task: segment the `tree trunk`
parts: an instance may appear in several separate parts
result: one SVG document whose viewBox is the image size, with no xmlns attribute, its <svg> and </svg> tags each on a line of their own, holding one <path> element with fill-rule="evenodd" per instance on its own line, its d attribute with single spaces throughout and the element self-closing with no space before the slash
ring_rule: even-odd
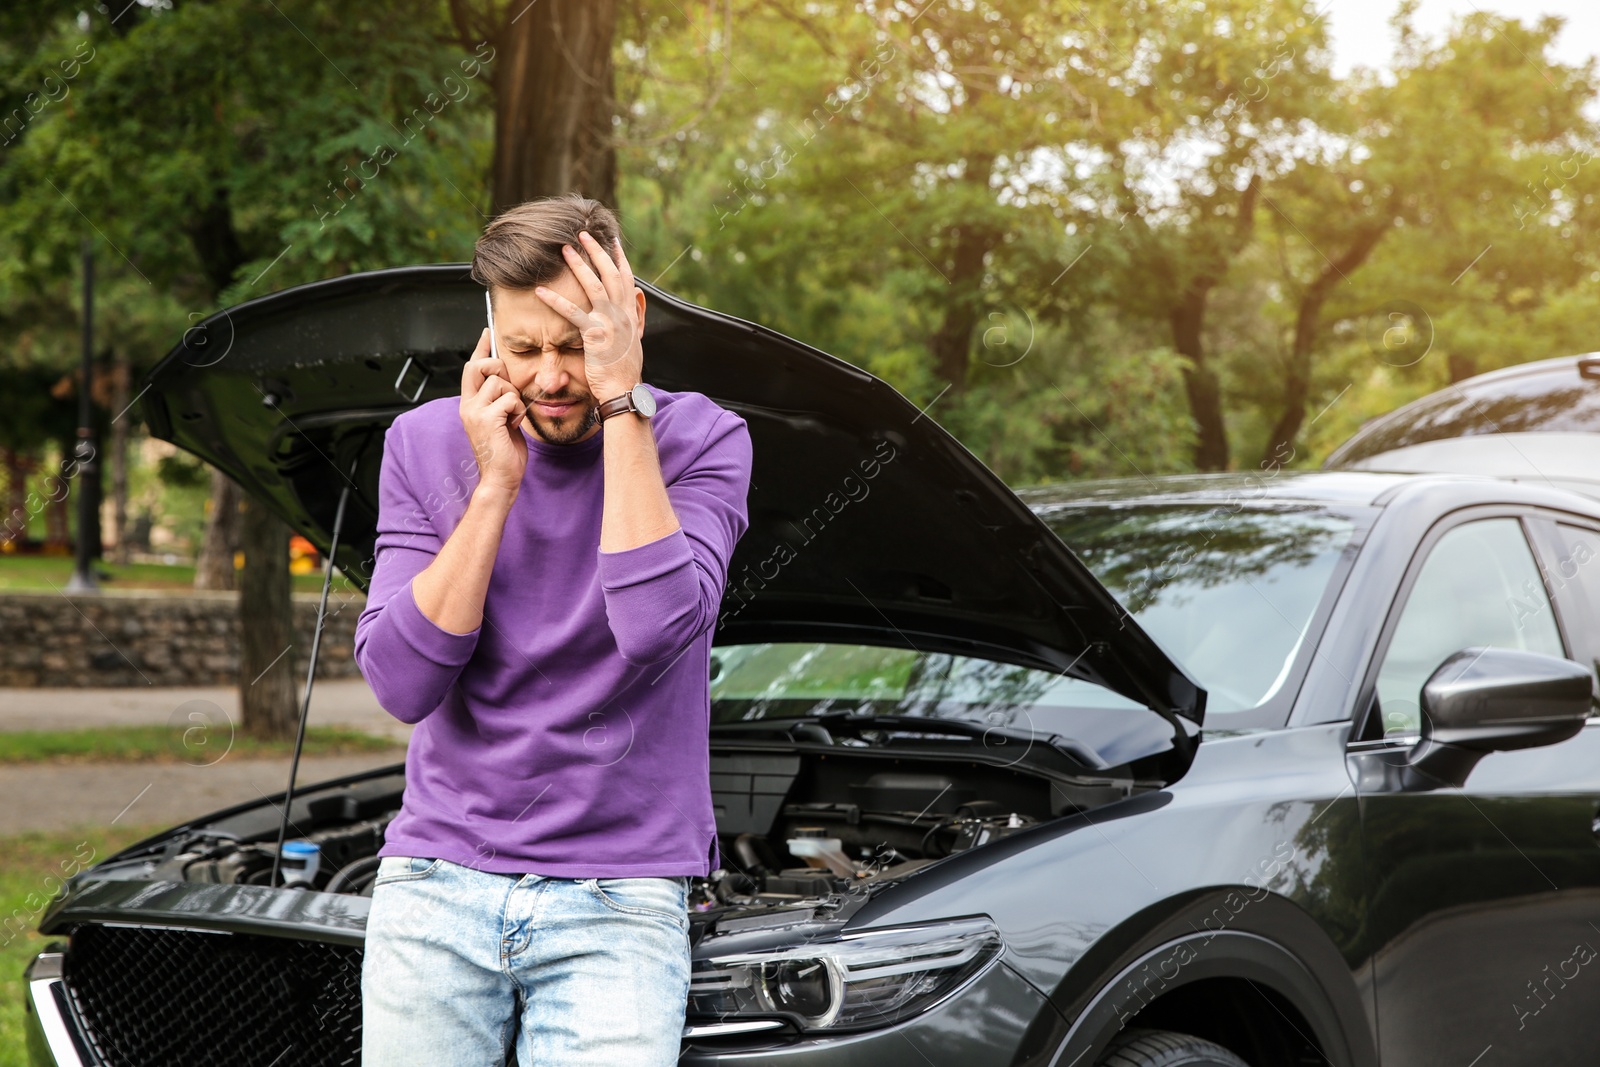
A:
<svg viewBox="0 0 1600 1067">
<path fill-rule="evenodd" d="M 45 546 L 66 555 L 70 546 L 70 493 L 62 493 L 52 481 L 44 494 L 45 506 Z M 70 447 L 65 454 L 71 456 Z"/>
<path fill-rule="evenodd" d="M 199 590 L 233 590 L 235 586 L 234 553 L 240 544 L 239 517 L 241 494 L 236 484 L 220 470 L 211 468 L 211 509 L 208 515 L 201 546 L 197 557 L 194 587 Z"/>
<path fill-rule="evenodd" d="M 1358 233 L 1347 250 L 1324 268 L 1302 294 L 1299 302 L 1294 338 L 1286 375 L 1282 410 L 1269 436 L 1262 462 L 1263 467 L 1286 464 L 1294 456 L 1294 445 L 1304 419 L 1311 382 L 1313 355 L 1320 325 L 1320 313 L 1336 286 L 1367 259 L 1390 227 L 1387 223 Z"/>
<path fill-rule="evenodd" d="M 19 547 L 29 539 L 29 527 L 32 516 L 28 506 L 27 476 L 36 467 L 30 458 L 10 447 L 0 450 L 3 455 L 7 479 L 5 535 L 0 540 L 12 539 L 16 541 Z"/>
<path fill-rule="evenodd" d="M 111 377 L 113 421 L 110 426 L 111 446 L 111 485 L 113 562 L 126 565 L 129 561 L 127 510 L 128 481 L 127 474 L 128 429 L 132 419 L 127 413 L 131 372 L 125 348 L 119 345 L 113 349 L 113 364 Z"/>
<path fill-rule="evenodd" d="M 191 246 L 200 262 L 214 299 L 231 284 L 247 256 L 232 222 L 231 201 L 227 190 L 219 184 L 205 203 L 192 202 L 185 227 Z"/>
<path fill-rule="evenodd" d="M 1175 349 L 1191 362 L 1182 371 L 1191 415 L 1197 427 L 1197 437 L 1193 454 L 1196 467 L 1201 470 L 1220 471 L 1228 468 L 1229 450 L 1223 417 L 1220 384 L 1214 371 L 1207 363 L 1203 341 L 1204 320 L 1210 288 L 1209 284 L 1192 286 L 1172 309 L 1169 316 Z"/>
<path fill-rule="evenodd" d="M 185 229 L 215 299 L 230 284 L 246 257 L 232 222 L 231 203 L 226 189 L 217 184 L 203 204 L 197 201 L 190 205 L 190 217 Z M 212 508 L 208 517 L 196 563 L 195 589 L 227 590 L 235 589 L 233 557 L 239 543 L 238 516 L 240 497 L 238 487 L 225 475 L 213 468 L 211 490 Z"/>
<path fill-rule="evenodd" d="M 951 291 L 941 326 L 930 341 L 938 375 L 952 385 L 952 395 L 964 392 L 970 359 L 972 334 L 979 317 L 985 256 L 998 241 L 998 233 L 968 225 L 955 227 L 953 266 L 948 279 Z"/>
<path fill-rule="evenodd" d="M 241 728 L 244 734 L 261 739 L 292 739 L 298 719 L 296 656 L 291 646 L 294 642 L 291 580 L 287 565 L 290 531 L 285 524 L 255 501 L 245 497 L 241 511 L 241 544 L 245 557 L 239 601 Z"/>
<path fill-rule="evenodd" d="M 1168 315 L 1176 351 L 1190 360 L 1183 373 L 1189 408 L 1197 430 L 1193 461 L 1199 470 L 1218 471 L 1228 468 L 1230 457 L 1223 414 L 1220 381 L 1206 358 L 1204 342 L 1204 323 L 1210 292 L 1224 279 L 1233 261 L 1248 247 L 1253 237 L 1255 207 L 1261 191 L 1260 177 L 1252 174 L 1235 210 L 1232 230 L 1203 250 L 1200 267 L 1188 281 Z"/>
<path fill-rule="evenodd" d="M 280 520 L 247 498 L 229 478 L 213 471 L 213 513 L 206 529 L 195 587 L 233 589 L 233 545 L 243 550 L 245 561 L 239 587 L 240 701 L 243 732 L 257 737 L 283 739 L 293 736 L 298 718 L 293 652 L 284 654 L 293 641 L 293 621 L 288 552 L 289 529 Z M 232 219 L 231 202 L 224 186 L 216 181 L 205 204 L 198 204 L 186 232 L 216 297 L 232 283 L 246 256 Z M 219 584 L 202 586 L 202 580 Z"/>
<path fill-rule="evenodd" d="M 494 212 L 498 213 L 528 199 L 574 192 L 615 205 L 616 164 L 612 125 L 615 108 L 612 51 L 616 20 L 616 0 L 541 0 L 527 7 L 512 2 L 507 11 L 521 10 L 495 34 L 494 90 L 496 95 L 495 147 L 492 176 Z"/>
</svg>

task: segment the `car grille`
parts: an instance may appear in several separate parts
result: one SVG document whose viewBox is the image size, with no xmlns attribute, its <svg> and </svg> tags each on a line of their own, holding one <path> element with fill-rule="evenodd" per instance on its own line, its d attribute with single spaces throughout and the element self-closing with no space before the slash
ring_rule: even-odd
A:
<svg viewBox="0 0 1600 1067">
<path fill-rule="evenodd" d="M 73 931 L 63 967 L 64 985 L 89 1039 L 105 1062 L 122 1067 L 227 1065 L 231 1067 L 359 1064 L 361 1039 L 361 950 L 353 947 L 242 933 L 212 933 L 149 927 L 84 924 Z"/>
</svg>

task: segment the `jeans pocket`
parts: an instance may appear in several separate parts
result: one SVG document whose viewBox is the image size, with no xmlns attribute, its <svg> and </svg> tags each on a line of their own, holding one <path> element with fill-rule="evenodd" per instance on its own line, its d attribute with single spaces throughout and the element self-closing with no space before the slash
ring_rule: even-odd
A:
<svg viewBox="0 0 1600 1067">
<path fill-rule="evenodd" d="M 438 870 L 442 860 L 419 857 L 393 856 L 382 857 L 372 884 L 373 888 L 393 882 L 417 880 L 427 877 Z"/>
<path fill-rule="evenodd" d="M 683 931 L 687 931 L 689 924 L 687 906 L 688 878 L 681 876 L 668 877 L 611 877 L 586 879 L 586 883 L 597 898 L 612 910 L 628 914 L 645 915 L 666 919 Z"/>
</svg>

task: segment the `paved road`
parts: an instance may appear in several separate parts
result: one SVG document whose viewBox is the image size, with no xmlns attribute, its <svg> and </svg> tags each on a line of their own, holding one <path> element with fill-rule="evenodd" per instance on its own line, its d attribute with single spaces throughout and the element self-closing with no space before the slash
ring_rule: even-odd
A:
<svg viewBox="0 0 1600 1067">
<path fill-rule="evenodd" d="M 62 729 L 112 725 L 160 724 L 169 722 L 181 706 L 190 701 L 206 701 L 218 707 L 235 725 L 240 720 L 237 687 L 186 687 L 180 688 L 130 687 L 126 688 L 0 688 L 0 731 Z M 313 725 L 345 725 L 407 741 L 413 728 L 383 711 L 364 678 L 318 681 L 313 688 L 309 723 Z"/>
<path fill-rule="evenodd" d="M 0 836 L 28 830 L 55 830 L 112 823 L 169 824 L 285 789 L 289 758 L 243 759 L 229 755 L 208 766 L 169 763 L 40 764 L 0 766 Z M 69 729 L 111 725 L 165 724 L 184 717 L 192 701 L 205 702 L 236 725 L 239 715 L 236 688 L 62 689 L 0 689 L 0 730 Z M 392 737 L 399 744 L 406 744 L 413 728 L 384 713 L 363 679 L 319 681 L 313 689 L 310 724 L 342 725 Z M 400 761 L 398 751 L 352 756 L 302 757 L 297 774 L 299 786 Z"/>
<path fill-rule="evenodd" d="M 211 766 L 197 767 L 181 763 L 63 764 L 12 765 L 0 768 L 0 837 L 29 830 L 64 830 L 80 826 L 116 824 L 173 825 L 218 809 L 283 791 L 287 783 L 289 758 L 244 760 L 229 757 Z M 398 753 L 355 756 L 302 757 L 298 772 L 298 787 L 400 761 Z"/>
</svg>

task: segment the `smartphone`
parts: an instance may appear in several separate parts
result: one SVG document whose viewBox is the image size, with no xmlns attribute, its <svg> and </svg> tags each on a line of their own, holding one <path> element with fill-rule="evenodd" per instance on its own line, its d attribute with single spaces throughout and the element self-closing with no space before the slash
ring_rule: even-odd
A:
<svg viewBox="0 0 1600 1067">
<path fill-rule="evenodd" d="M 486 310 L 491 339 L 491 358 L 498 358 L 497 342 L 495 332 L 492 307 L 492 301 L 490 292 L 486 288 L 485 295 Z"/>
</svg>

